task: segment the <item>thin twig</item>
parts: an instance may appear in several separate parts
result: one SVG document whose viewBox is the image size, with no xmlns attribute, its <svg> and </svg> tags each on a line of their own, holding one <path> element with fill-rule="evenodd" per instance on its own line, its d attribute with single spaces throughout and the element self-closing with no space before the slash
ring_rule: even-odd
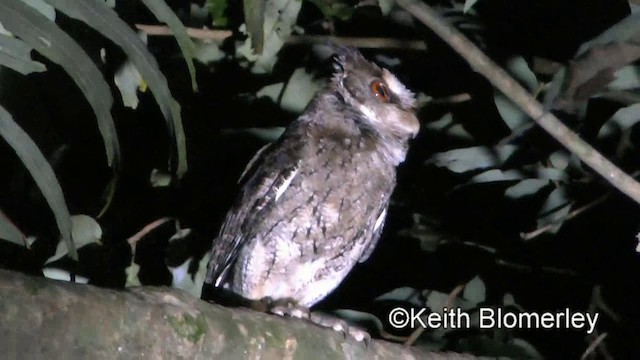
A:
<svg viewBox="0 0 640 360">
<path fill-rule="evenodd" d="M 343 37 L 319 35 L 293 35 L 286 38 L 285 42 L 287 45 L 306 44 L 322 44 L 331 43 L 362 48 L 410 49 L 423 51 L 427 49 L 426 44 L 421 40 L 408 40 L 392 38 L 370 37 Z M 233 32 L 229 30 L 219 30 L 207 29 L 187 28 L 187 34 L 192 38 L 206 40 L 212 40 L 221 41 L 231 36 Z M 151 36 L 170 36 L 174 34 L 168 26 L 157 25 L 135 24 L 136 28 Z"/>
<path fill-rule="evenodd" d="M 452 104 L 466 102 L 471 100 L 472 98 L 470 94 L 468 93 L 459 93 L 461 94 L 457 94 L 443 97 L 435 98 L 427 102 L 428 105 L 445 104 Z"/>
<path fill-rule="evenodd" d="M 561 218 L 555 220 L 550 223 L 531 232 L 527 233 L 521 233 L 521 238 L 526 241 L 526 240 L 530 240 L 550 230 L 559 223 L 570 220 L 574 218 L 584 212 L 600 204 L 606 200 L 611 196 L 611 193 L 608 193 L 593 201 L 581 207 L 570 212 L 565 216 Z M 633 178 L 636 178 L 640 175 L 640 171 L 636 171 L 629 175 Z"/>
<path fill-rule="evenodd" d="M 451 309 L 455 300 L 464 289 L 466 284 L 460 284 L 453 289 L 450 293 L 444 308 Z M 404 343 L 405 346 L 412 346 L 415 342 L 426 329 L 420 326 L 415 329 L 412 333 L 406 340 Z M 445 310 L 442 308 L 441 312 Z"/>
<path fill-rule="evenodd" d="M 138 241 L 147 234 L 156 228 L 168 221 L 173 219 L 170 217 L 163 217 L 152 222 L 148 224 L 135 234 L 127 239 L 127 241 L 135 253 L 135 248 Z"/>
<path fill-rule="evenodd" d="M 584 212 L 602 203 L 609 198 L 611 194 L 608 193 L 593 201 L 585 205 L 570 212 L 565 216 L 561 218 L 555 219 L 550 223 L 536 229 L 536 230 L 529 232 L 524 232 L 520 234 L 521 239 L 527 241 L 539 236 L 546 232 L 550 231 L 553 228 L 558 224 L 569 220 L 574 218 Z"/>
<path fill-rule="evenodd" d="M 359 48 L 375 48 L 398 49 L 409 49 L 425 51 L 427 47 L 423 40 L 408 40 L 392 38 L 368 37 L 344 37 L 317 35 L 291 35 L 284 42 L 289 45 L 302 44 L 321 44 L 332 43 L 340 45 L 351 46 Z"/>
<path fill-rule="evenodd" d="M 640 184 L 613 164 L 582 139 L 552 114 L 544 110 L 543 106 L 537 101 L 520 85 L 457 30 L 440 18 L 435 11 L 428 6 L 415 0 L 398 0 L 399 4 L 427 26 L 446 42 L 468 62 L 472 68 L 484 76 L 497 88 L 516 104 L 537 123 L 553 137 L 603 177 L 612 185 L 640 204 Z"/>
<path fill-rule="evenodd" d="M 533 266 L 514 262 L 503 259 L 496 259 L 495 262 L 497 266 L 503 266 L 513 270 L 516 270 L 524 272 L 531 273 L 538 269 L 541 271 L 556 274 L 575 277 L 579 274 L 576 272 L 568 269 L 556 268 L 547 266 L 543 266 L 534 268 Z"/>
<path fill-rule="evenodd" d="M 406 340 L 403 344 L 403 345 L 408 346 L 412 346 L 415 342 L 422 334 L 425 330 L 422 326 L 418 326 L 411 334 Z"/>
<path fill-rule="evenodd" d="M 617 314 L 610 309 L 608 307 L 604 302 L 601 295 L 601 285 L 594 285 L 590 303 L 587 310 L 589 314 L 593 315 L 596 314 L 599 309 L 605 312 L 605 315 L 609 316 L 613 321 L 619 322 L 620 320 Z M 584 357 L 597 348 L 602 358 L 607 359 L 613 359 L 607 348 L 606 344 L 599 338 L 603 335 L 599 335 L 597 327 L 592 334 L 585 339 L 589 341 L 590 345 L 582 356 Z M 593 341 L 589 340 L 595 338 Z"/>
<path fill-rule="evenodd" d="M 393 334 L 387 332 L 383 329 L 379 329 L 380 335 L 380 337 L 386 340 L 389 340 L 399 342 L 403 342 L 407 341 L 408 337 L 404 336 L 393 335 Z"/>
<path fill-rule="evenodd" d="M 441 245 L 449 244 L 454 245 L 459 245 L 459 244 L 470 247 L 479 249 L 484 251 L 496 255 L 498 250 L 495 248 L 470 241 L 468 241 L 450 240 L 444 239 L 438 244 Z"/>
<path fill-rule="evenodd" d="M 602 342 L 607 336 L 607 332 L 600 334 L 587 348 L 581 357 L 581 360 L 585 360 Z"/>
<path fill-rule="evenodd" d="M 221 41 L 231 36 L 233 32 L 229 30 L 217 30 L 207 29 L 187 28 L 187 34 L 192 38 L 204 40 L 212 40 Z M 157 36 L 166 36 L 173 35 L 172 31 L 169 27 L 160 25 L 156 25 L 136 24 L 136 28 L 142 31 L 148 35 Z"/>
<path fill-rule="evenodd" d="M 454 288 L 450 293 L 446 302 L 445 306 L 447 309 L 451 309 L 453 307 L 455 299 L 457 298 L 464 289 L 466 285 L 464 284 L 460 284 Z"/>
<path fill-rule="evenodd" d="M 617 323 L 621 323 L 621 317 L 612 309 L 609 306 L 604 300 L 602 296 L 601 286 L 595 286 L 592 295 L 592 303 L 595 307 L 595 308 L 600 310 L 604 313 L 610 318 Z"/>
<path fill-rule="evenodd" d="M 515 129 L 508 135 L 502 139 L 497 143 L 498 146 L 502 146 L 507 145 L 517 138 L 521 136 L 525 133 L 529 131 L 531 129 L 535 127 L 535 123 L 526 123 L 521 125 Z"/>
</svg>

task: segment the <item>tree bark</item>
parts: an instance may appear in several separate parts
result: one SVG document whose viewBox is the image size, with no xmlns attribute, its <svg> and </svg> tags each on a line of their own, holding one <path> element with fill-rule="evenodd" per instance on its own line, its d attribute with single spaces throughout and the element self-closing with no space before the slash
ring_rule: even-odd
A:
<svg viewBox="0 0 640 360">
<path fill-rule="evenodd" d="M 368 345 L 343 336 L 333 330 L 321 328 L 309 322 L 270 315 L 240 308 L 227 308 L 202 301 L 178 290 L 161 287 L 143 287 L 124 290 L 112 290 L 30 276 L 0 269 L 0 347 L 3 358 L 16 359 L 144 359 L 220 359 L 321 359 L 325 358 L 368 359 L 409 359 L 428 358 L 433 359 L 474 358 L 466 355 L 435 353 L 373 339 Z"/>
</svg>

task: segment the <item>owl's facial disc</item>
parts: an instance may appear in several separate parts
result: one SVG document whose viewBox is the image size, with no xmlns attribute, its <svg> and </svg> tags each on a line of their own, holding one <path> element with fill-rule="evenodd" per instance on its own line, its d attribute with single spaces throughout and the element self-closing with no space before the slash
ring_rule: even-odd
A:
<svg viewBox="0 0 640 360">
<path fill-rule="evenodd" d="M 385 69 L 376 69 L 379 76 L 362 78 L 362 74 L 355 74 L 347 75 L 344 84 L 346 89 L 355 103 L 356 107 L 366 120 L 370 127 L 375 129 L 384 136 L 393 135 L 401 138 L 414 137 L 418 133 L 420 125 L 413 111 L 415 100 L 414 95 L 399 82 L 395 76 Z"/>
<path fill-rule="evenodd" d="M 396 106 L 392 103 L 383 103 L 379 104 L 360 104 L 356 107 L 367 120 L 373 128 L 377 129 L 382 135 L 394 135 L 401 138 L 412 138 L 416 136 L 419 130 L 420 126 L 419 122 L 415 115 L 411 109 L 402 109 Z"/>
<path fill-rule="evenodd" d="M 355 48 L 341 48 L 335 66 L 336 71 L 333 77 L 333 83 L 347 103 L 358 111 L 362 116 L 362 123 L 368 129 L 373 130 L 384 137 L 392 136 L 401 139 L 413 138 L 418 133 L 420 125 L 414 113 L 415 95 L 410 91 L 390 72 L 365 59 Z"/>
</svg>

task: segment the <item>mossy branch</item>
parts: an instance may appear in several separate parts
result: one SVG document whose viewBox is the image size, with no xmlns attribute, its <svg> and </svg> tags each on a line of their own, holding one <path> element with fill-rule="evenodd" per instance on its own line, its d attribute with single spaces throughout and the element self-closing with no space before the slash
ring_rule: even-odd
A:
<svg viewBox="0 0 640 360">
<path fill-rule="evenodd" d="M 178 290 L 162 287 L 143 287 L 126 290 L 112 290 L 30 276 L 0 269 L 0 347 L 5 358 L 44 358 L 141 359 L 206 359 L 216 358 L 233 359 L 289 359 L 293 358 L 400 359 L 470 359 L 475 357 L 465 355 L 424 352 L 419 349 L 377 340 L 371 341 L 368 346 L 328 329 L 321 328 L 304 320 L 284 318 L 239 308 L 227 308 L 202 301 Z"/>
</svg>

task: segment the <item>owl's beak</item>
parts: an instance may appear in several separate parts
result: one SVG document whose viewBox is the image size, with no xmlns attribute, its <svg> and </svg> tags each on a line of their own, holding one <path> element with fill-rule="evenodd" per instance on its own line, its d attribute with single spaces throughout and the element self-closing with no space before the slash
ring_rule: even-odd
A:
<svg viewBox="0 0 640 360">
<path fill-rule="evenodd" d="M 419 132 L 420 128 L 420 123 L 416 116 L 412 113 L 411 113 L 406 117 L 405 122 L 405 128 L 410 135 L 411 139 L 415 138 Z"/>
</svg>

